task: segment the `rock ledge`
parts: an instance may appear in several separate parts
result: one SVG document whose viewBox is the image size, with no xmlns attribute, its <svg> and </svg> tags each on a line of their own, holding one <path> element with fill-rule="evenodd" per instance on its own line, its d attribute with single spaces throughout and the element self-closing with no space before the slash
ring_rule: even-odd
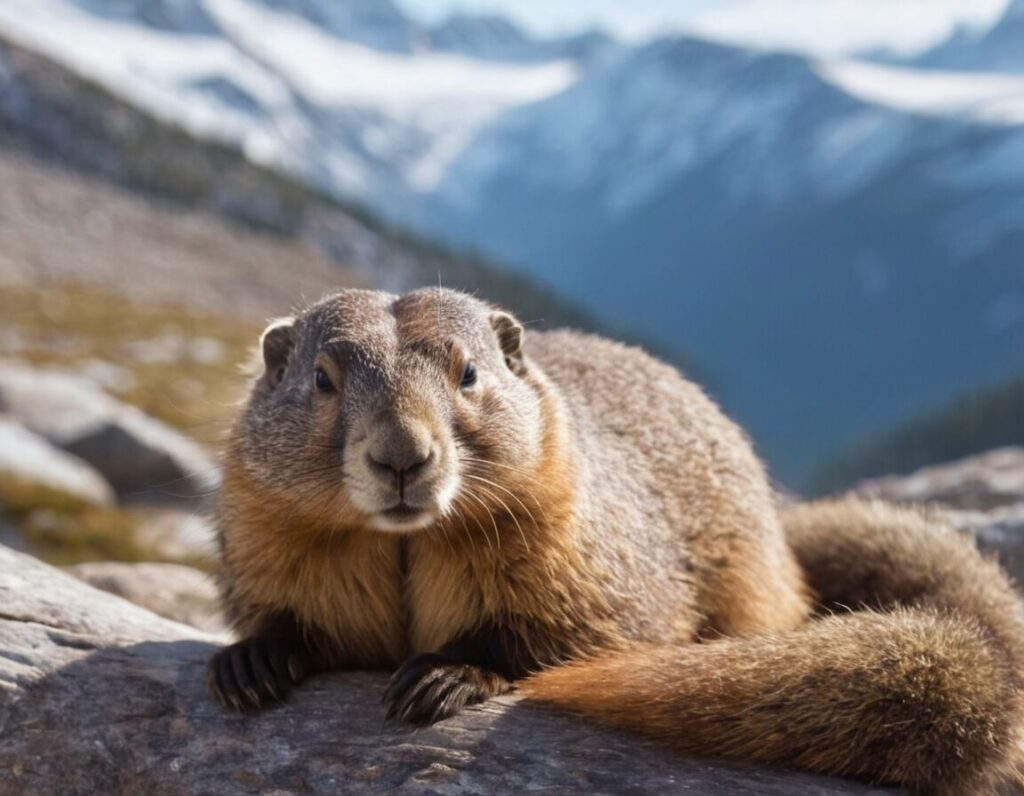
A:
<svg viewBox="0 0 1024 796">
<path fill-rule="evenodd" d="M 0 548 L 0 687 L 6 692 L 0 699 L 0 794 L 80 794 L 113 793 L 177 794 L 312 793 L 484 794 L 489 793 L 613 794 L 710 793 L 732 796 L 879 794 L 888 792 L 838 780 L 683 760 L 630 737 L 600 730 L 583 721 L 521 704 L 510 698 L 496 700 L 429 729 L 414 731 L 385 723 L 380 698 L 385 676 L 365 673 L 330 675 L 310 682 L 285 706 L 254 718 L 226 715 L 205 696 L 205 662 L 220 638 L 158 616 L 22 554 Z"/>
</svg>

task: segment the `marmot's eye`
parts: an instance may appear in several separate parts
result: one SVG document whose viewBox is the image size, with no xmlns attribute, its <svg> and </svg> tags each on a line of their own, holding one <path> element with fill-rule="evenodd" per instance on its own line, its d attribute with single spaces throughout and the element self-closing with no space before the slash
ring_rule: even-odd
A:
<svg viewBox="0 0 1024 796">
<path fill-rule="evenodd" d="M 317 390 L 324 393 L 330 393 L 335 392 L 335 388 L 328 375 L 323 369 L 318 367 L 314 372 L 314 382 Z"/>
<path fill-rule="evenodd" d="M 477 378 L 477 371 L 474 364 L 471 362 L 467 362 L 460 381 L 460 388 L 467 389 L 475 385 Z"/>
</svg>

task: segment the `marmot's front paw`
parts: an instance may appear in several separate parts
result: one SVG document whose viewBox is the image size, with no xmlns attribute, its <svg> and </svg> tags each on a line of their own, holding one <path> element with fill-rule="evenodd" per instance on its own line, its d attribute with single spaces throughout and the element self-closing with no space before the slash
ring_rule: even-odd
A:
<svg viewBox="0 0 1024 796">
<path fill-rule="evenodd" d="M 394 674 L 384 694 L 383 701 L 389 703 L 387 717 L 422 725 L 428 725 L 455 715 L 465 707 L 510 690 L 510 683 L 499 675 L 473 665 L 455 662 L 440 654 L 428 653 L 412 657 Z"/>
<path fill-rule="evenodd" d="M 208 687 L 212 696 L 224 707 L 241 712 L 254 712 L 283 701 L 293 687 L 312 673 L 301 656 L 282 641 L 252 638 L 231 645 L 217 652 L 210 661 L 208 672 Z"/>
</svg>

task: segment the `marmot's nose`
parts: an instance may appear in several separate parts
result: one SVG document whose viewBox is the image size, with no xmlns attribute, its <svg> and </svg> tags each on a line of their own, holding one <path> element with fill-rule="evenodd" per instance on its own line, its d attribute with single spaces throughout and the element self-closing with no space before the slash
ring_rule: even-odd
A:
<svg viewBox="0 0 1024 796">
<path fill-rule="evenodd" d="M 401 490 L 427 471 L 434 458 L 432 442 L 428 434 L 390 434 L 378 439 L 377 444 L 372 445 L 367 452 L 367 462 L 369 469 L 379 477 L 390 480 Z"/>
</svg>

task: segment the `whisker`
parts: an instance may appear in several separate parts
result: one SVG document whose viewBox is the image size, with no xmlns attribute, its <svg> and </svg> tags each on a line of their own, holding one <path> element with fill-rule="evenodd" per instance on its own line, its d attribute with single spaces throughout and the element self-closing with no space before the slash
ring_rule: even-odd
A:
<svg viewBox="0 0 1024 796">
<path fill-rule="evenodd" d="M 500 533 L 498 529 L 496 521 L 486 503 L 476 495 L 467 490 L 463 494 L 467 497 L 472 499 L 480 505 L 487 513 L 493 524 L 496 536 L 496 541 L 500 549 Z M 492 553 L 496 552 L 494 548 L 491 544 L 489 537 L 483 526 L 472 514 L 471 517 L 478 526 L 483 534 Z"/>
<path fill-rule="evenodd" d="M 468 468 L 465 475 L 472 476 L 501 490 L 515 499 L 524 510 L 528 514 L 535 525 L 538 525 L 536 518 L 530 510 L 520 498 L 512 491 L 498 483 L 485 478 L 472 468 Z M 546 524 L 550 521 L 547 511 L 543 503 L 528 489 L 523 489 L 524 495 L 534 504 Z M 465 459 L 471 464 L 480 461 L 473 459 Z"/>
<path fill-rule="evenodd" d="M 471 549 L 475 552 L 476 545 L 475 540 L 467 525 L 465 513 L 461 509 L 457 498 L 452 505 L 456 515 L 460 521 L 463 535 L 469 544 Z"/>
<path fill-rule="evenodd" d="M 455 555 L 456 551 L 452 544 L 448 534 L 445 521 L 447 518 L 448 510 L 446 510 L 439 519 L 436 525 L 440 530 L 445 540 L 446 545 L 452 554 Z"/>
<path fill-rule="evenodd" d="M 488 495 L 502 505 L 503 507 L 515 524 L 518 530 L 519 534 L 528 553 L 530 552 L 530 547 L 525 533 L 518 519 L 505 502 L 497 495 L 485 487 L 478 487 Z M 469 474 L 469 477 L 474 480 L 483 480 Z"/>
<path fill-rule="evenodd" d="M 475 481 L 481 482 L 500 490 L 508 495 L 515 500 L 528 516 L 536 527 L 538 524 L 537 519 L 523 501 L 513 492 L 502 485 L 483 477 L 476 473 L 468 472 L 463 475 Z M 543 507 L 540 507 L 538 502 L 537 504 L 543 515 Z M 532 495 L 526 494 L 532 498 Z"/>
<path fill-rule="evenodd" d="M 531 474 L 531 473 L 525 470 L 506 463 L 490 461 L 467 455 L 460 457 L 465 461 L 486 466 L 501 467 L 519 475 L 535 484 L 539 486 L 544 486 L 546 485 Z"/>
</svg>

